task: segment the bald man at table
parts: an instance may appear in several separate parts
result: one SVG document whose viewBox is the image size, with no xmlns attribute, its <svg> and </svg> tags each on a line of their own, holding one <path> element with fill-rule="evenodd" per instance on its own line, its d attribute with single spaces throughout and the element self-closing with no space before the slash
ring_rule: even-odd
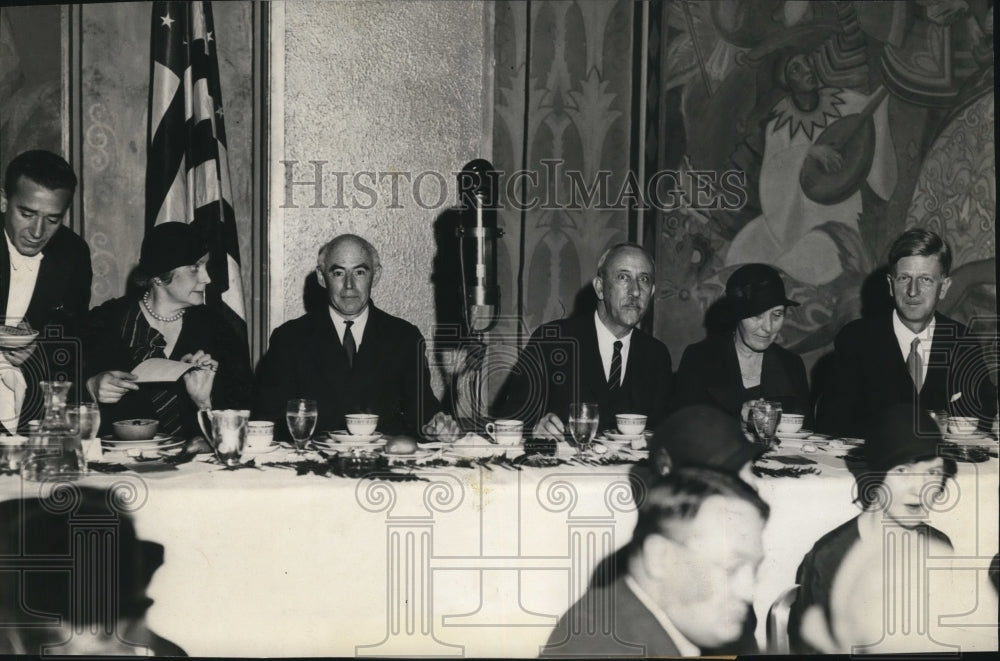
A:
<svg viewBox="0 0 1000 661">
<path fill-rule="evenodd" d="M 285 409 L 289 398 L 316 400 L 319 416 L 316 430 L 346 429 L 345 414 L 366 412 L 379 415 L 378 430 L 384 434 L 450 438 L 460 433 L 457 423 L 443 411 L 431 388 L 423 336 L 415 326 L 376 307 L 370 294 L 378 283 L 382 272 L 379 254 L 371 242 L 350 233 L 333 238 L 319 250 L 316 276 L 329 304 L 283 324 L 272 333 L 268 350 L 258 366 L 254 416 L 275 422 L 280 434 L 285 435 Z"/>
<path fill-rule="evenodd" d="M 566 431 L 565 420 L 570 405 L 576 402 L 596 402 L 600 408 L 600 429 L 615 428 L 615 414 L 632 413 L 647 415 L 647 428 L 653 427 L 667 411 L 672 379 L 671 357 L 666 345 L 637 327 L 647 313 L 654 290 L 654 259 L 640 246 L 633 243 L 621 243 L 611 247 L 601 256 L 592 283 L 597 299 L 597 310 L 592 317 L 563 319 L 543 324 L 532 336 L 504 387 L 500 408 L 506 417 L 524 420 L 535 438 L 563 440 Z"/>
</svg>

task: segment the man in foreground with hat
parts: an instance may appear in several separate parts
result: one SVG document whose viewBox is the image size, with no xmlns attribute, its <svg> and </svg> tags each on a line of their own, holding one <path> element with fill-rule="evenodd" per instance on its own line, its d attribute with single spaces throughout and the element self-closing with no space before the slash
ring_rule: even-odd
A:
<svg viewBox="0 0 1000 661">
<path fill-rule="evenodd" d="M 792 652 L 815 653 L 823 649 L 809 638 L 809 630 L 816 627 L 815 618 L 805 627 L 803 621 L 806 613 L 815 605 L 824 622 L 829 623 L 831 616 L 831 592 L 835 576 L 848 553 L 857 545 L 868 546 L 876 560 L 871 568 L 873 580 L 882 578 L 878 573 L 888 553 L 905 545 L 904 539 L 891 545 L 886 543 L 888 535 L 910 537 L 913 548 L 926 548 L 918 540 L 927 540 L 951 549 L 952 543 L 945 534 L 927 524 L 929 506 L 947 480 L 957 474 L 955 459 L 940 456 L 942 437 L 926 412 L 916 411 L 910 405 L 900 404 L 890 408 L 868 435 L 863 449 L 864 469 L 856 474 L 856 498 L 862 513 L 823 536 L 805 556 L 797 572 L 798 593 L 789 615 L 789 635 Z"/>
<path fill-rule="evenodd" d="M 597 309 L 592 316 L 563 319 L 544 324 L 535 331 L 504 386 L 500 407 L 505 417 L 523 420 L 537 438 L 563 440 L 567 429 L 565 422 L 570 404 L 588 402 L 597 403 L 600 410 L 599 430 L 615 427 L 616 413 L 646 414 L 649 428 L 654 426 L 667 412 L 673 375 L 670 353 L 663 343 L 637 327 L 648 311 L 654 289 L 654 261 L 640 245 L 622 242 L 611 247 L 600 257 L 592 284 L 597 297 Z"/>
<path fill-rule="evenodd" d="M 79 327 L 89 307 L 92 276 L 90 252 L 86 243 L 63 223 L 77 186 L 77 178 L 72 168 L 61 156 L 45 150 L 31 150 L 16 156 L 7 167 L 0 193 L 0 212 L 3 218 L 3 238 L 0 242 L 0 324 L 38 331 L 41 337 L 49 336 L 69 340 L 58 345 L 63 350 L 79 337 Z M 74 374 L 79 368 L 79 355 L 71 355 L 69 365 L 64 358 L 57 363 L 35 339 L 26 346 L 12 349 L 0 348 L 0 428 L 15 434 L 20 423 L 42 416 L 42 403 L 36 383 L 51 378 L 55 365 L 64 373 Z"/>
<path fill-rule="evenodd" d="M 205 287 L 211 281 L 207 270 L 208 250 L 197 229 L 186 223 L 166 222 L 149 229 L 143 242 L 139 263 L 132 275 L 133 294 L 108 301 L 90 312 L 85 325 L 85 375 L 88 391 L 100 405 L 102 429 L 108 430 L 113 422 L 133 418 L 157 418 L 160 433 L 191 439 L 200 432 L 196 416 L 198 409 L 249 409 L 252 374 L 244 344 L 219 312 L 205 305 Z M 132 370 L 149 358 L 167 358 L 196 366 L 175 381 L 139 384 Z"/>
<path fill-rule="evenodd" d="M 805 415 L 805 426 L 809 428 L 812 417 L 806 373 L 802 359 L 796 354 L 775 343 L 784 324 L 787 308 L 799 304 L 787 298 L 781 277 L 777 270 L 765 264 L 747 264 L 734 271 L 727 281 L 725 298 L 721 302 L 733 326 L 732 332 L 714 335 L 686 348 L 680 363 L 675 383 L 674 408 L 696 404 L 706 404 L 718 407 L 735 417 L 746 418 L 747 404 L 759 399 L 781 402 L 784 412 Z"/>
<path fill-rule="evenodd" d="M 889 250 L 888 288 L 894 302 L 894 310 L 889 313 L 860 319 L 847 324 L 836 337 L 830 382 L 820 393 L 817 410 L 817 430 L 831 435 L 860 437 L 890 405 L 906 403 L 921 410 L 944 411 L 951 415 L 977 417 L 981 428 L 987 429 L 997 410 L 997 392 L 991 377 L 995 378 L 995 367 L 984 356 L 983 348 L 967 327 L 937 312 L 937 305 L 946 295 L 951 285 L 952 254 L 949 246 L 938 234 L 925 229 L 913 228 L 899 236 Z"/>
<path fill-rule="evenodd" d="M 145 614 L 154 601 L 145 594 L 154 573 L 163 563 L 163 545 L 139 539 L 128 511 L 128 497 L 121 501 L 115 491 L 75 486 L 70 490 L 56 485 L 46 498 L 11 499 L 0 503 L 0 562 L 6 561 L 0 576 L 0 655 L 96 655 L 185 656 L 184 650 L 149 629 Z"/>
</svg>

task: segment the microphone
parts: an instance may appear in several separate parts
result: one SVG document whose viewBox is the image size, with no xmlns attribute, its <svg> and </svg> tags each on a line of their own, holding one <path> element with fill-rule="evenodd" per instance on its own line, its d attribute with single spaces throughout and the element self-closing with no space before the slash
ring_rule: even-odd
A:
<svg viewBox="0 0 1000 661">
<path fill-rule="evenodd" d="M 496 195 L 498 174 L 488 160 L 476 159 L 467 164 L 458 175 L 461 221 L 456 233 L 459 239 L 459 255 L 462 273 L 463 309 L 466 326 L 470 334 L 483 334 L 495 327 L 498 321 L 500 309 L 500 290 L 497 280 L 497 241 L 503 234 L 503 230 L 497 227 Z"/>
</svg>

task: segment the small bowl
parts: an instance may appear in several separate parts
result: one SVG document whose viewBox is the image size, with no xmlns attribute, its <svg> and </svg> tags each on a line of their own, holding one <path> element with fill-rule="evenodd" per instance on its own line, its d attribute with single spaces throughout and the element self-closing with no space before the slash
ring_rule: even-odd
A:
<svg viewBox="0 0 1000 661">
<path fill-rule="evenodd" d="M 968 434 L 975 432 L 978 426 L 978 418 L 974 417 L 949 416 L 947 424 L 947 431 L 951 433 Z"/>
<path fill-rule="evenodd" d="M 9 349 L 17 349 L 25 347 L 32 343 L 38 336 L 38 330 L 31 330 L 8 326 L 0 326 L 0 348 Z"/>
<path fill-rule="evenodd" d="M 804 423 L 804 415 L 798 414 L 782 413 L 777 428 L 777 432 L 782 433 L 794 433 L 800 431 Z"/>
<path fill-rule="evenodd" d="M 158 420 L 152 419 L 130 419 L 112 423 L 115 436 L 121 440 L 144 440 L 154 438 L 158 427 Z"/>
</svg>

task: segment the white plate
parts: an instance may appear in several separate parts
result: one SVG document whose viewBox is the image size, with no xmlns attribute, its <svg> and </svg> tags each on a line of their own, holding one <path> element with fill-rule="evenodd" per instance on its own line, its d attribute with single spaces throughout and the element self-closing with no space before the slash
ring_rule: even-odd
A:
<svg viewBox="0 0 1000 661">
<path fill-rule="evenodd" d="M 248 446 L 245 447 L 243 454 L 251 454 L 255 455 L 260 454 L 265 454 L 273 452 L 281 446 L 273 443 L 260 449 L 252 449 Z"/>
<path fill-rule="evenodd" d="M 953 442 L 960 445 L 966 444 L 991 444 L 996 443 L 996 440 L 986 434 L 979 433 L 972 435 L 962 435 L 944 434 L 943 439 L 949 442 Z"/>
<path fill-rule="evenodd" d="M 166 446 L 172 447 L 178 445 L 184 445 L 185 439 L 178 439 L 166 434 L 156 434 L 153 438 L 149 439 L 129 440 L 124 440 L 118 439 L 111 435 L 106 436 L 101 439 L 102 446 L 109 448 L 121 450 L 128 449 L 160 449 Z"/>
<path fill-rule="evenodd" d="M 813 432 L 810 430 L 801 430 L 794 432 L 776 432 L 776 436 L 780 439 L 806 439 L 813 435 Z"/>
<path fill-rule="evenodd" d="M 383 451 L 383 455 L 391 460 L 398 461 L 414 461 L 428 458 L 437 452 L 433 450 L 417 449 L 415 452 L 406 454 L 392 453 Z"/>
<path fill-rule="evenodd" d="M 361 445 L 372 444 L 382 438 L 380 431 L 370 435 L 353 435 L 345 430 L 338 430 L 336 431 L 327 432 L 327 436 L 332 440 L 338 443 L 346 445 Z"/>
</svg>

